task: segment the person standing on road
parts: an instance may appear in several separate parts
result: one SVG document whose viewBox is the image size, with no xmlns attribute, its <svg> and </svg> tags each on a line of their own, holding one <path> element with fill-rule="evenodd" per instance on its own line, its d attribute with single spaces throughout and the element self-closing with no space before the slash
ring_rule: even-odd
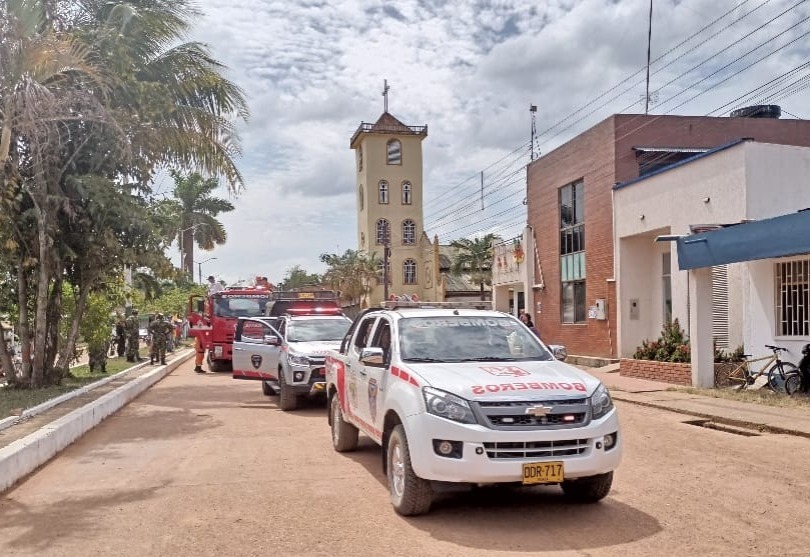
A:
<svg viewBox="0 0 810 557">
<path fill-rule="evenodd" d="M 139 353 L 139 323 L 138 310 L 133 308 L 131 315 L 126 320 L 125 326 L 127 337 L 127 361 L 132 362 L 138 362 L 143 361 Z"/>
<path fill-rule="evenodd" d="M 172 330 L 171 324 L 165 321 L 162 313 L 157 313 L 154 320 L 150 324 L 149 328 L 152 338 L 150 357 L 150 364 L 159 363 L 166 366 L 166 351 L 167 339 Z"/>
</svg>

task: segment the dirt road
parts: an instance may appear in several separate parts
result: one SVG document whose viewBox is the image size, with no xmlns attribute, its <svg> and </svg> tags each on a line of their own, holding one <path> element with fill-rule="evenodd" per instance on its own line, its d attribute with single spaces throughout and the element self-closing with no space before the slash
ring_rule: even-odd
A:
<svg viewBox="0 0 810 557">
<path fill-rule="evenodd" d="M 250 556 L 254 555 L 441 556 L 528 555 L 593 556 L 746 555 L 767 556 L 810 555 L 806 518 L 810 513 L 810 440 L 780 435 L 746 437 L 685 424 L 686 416 L 630 405 L 620 405 L 626 452 L 611 495 L 599 505 L 579 506 L 568 503 L 556 487 L 517 491 L 495 489 L 444 498 L 429 515 L 407 520 L 391 511 L 377 448 L 365 439 L 359 451 L 348 456 L 332 452 L 324 408 L 314 406 L 289 414 L 277 410 L 276 399 L 263 397 L 258 383 L 232 381 L 228 375 L 194 375 L 189 362 L 98 427 L 14 490 L 0 497 L 0 556 Z"/>
</svg>

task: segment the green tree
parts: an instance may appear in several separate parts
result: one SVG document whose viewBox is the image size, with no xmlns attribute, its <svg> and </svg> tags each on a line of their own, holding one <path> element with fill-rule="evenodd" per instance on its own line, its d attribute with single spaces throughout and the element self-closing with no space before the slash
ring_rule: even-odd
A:
<svg viewBox="0 0 810 557">
<path fill-rule="evenodd" d="M 321 276 L 317 274 L 308 274 L 300 265 L 296 265 L 289 269 L 288 268 L 286 275 L 278 286 L 279 290 L 289 290 L 313 286 L 317 286 L 321 284 Z"/>
<path fill-rule="evenodd" d="M 216 179 L 207 179 L 197 172 L 185 175 L 175 171 L 169 172 L 176 183 L 173 193 L 175 199 L 166 200 L 159 204 L 159 212 L 178 227 L 169 233 L 170 237 L 176 236 L 183 256 L 182 267 L 187 276 L 193 277 L 194 245 L 204 250 L 212 250 L 215 246 L 224 244 L 227 240 L 227 234 L 223 225 L 216 217 L 221 213 L 233 211 L 234 205 L 227 200 L 216 197 L 212 194 L 220 186 Z"/>
<path fill-rule="evenodd" d="M 480 298 L 483 302 L 486 298 L 484 285 L 492 285 L 492 268 L 494 253 L 492 244 L 498 240 L 497 235 L 490 233 L 480 238 L 469 239 L 465 238 L 451 242 L 451 246 L 457 251 L 452 260 L 451 271 L 454 275 L 468 277 L 471 282 L 479 286 L 480 290 Z"/>
<path fill-rule="evenodd" d="M 378 259 L 373 252 L 370 256 L 364 252 L 349 249 L 341 255 L 335 254 L 321 254 L 320 260 L 328 266 L 322 280 L 323 284 L 327 284 L 340 292 L 341 300 L 351 305 L 360 305 L 372 289 L 378 278 L 377 271 Z"/>
</svg>

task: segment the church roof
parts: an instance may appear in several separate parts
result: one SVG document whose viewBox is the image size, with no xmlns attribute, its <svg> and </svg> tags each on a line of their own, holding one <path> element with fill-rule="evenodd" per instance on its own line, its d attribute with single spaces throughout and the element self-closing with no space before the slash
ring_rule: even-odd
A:
<svg viewBox="0 0 810 557">
<path fill-rule="evenodd" d="M 362 134 L 366 133 L 383 134 L 410 135 L 419 135 L 423 137 L 427 137 L 427 125 L 421 126 L 409 126 L 404 124 L 388 112 L 384 112 L 374 124 L 362 122 L 353 135 L 350 142 L 350 147 L 355 148 L 358 140 Z"/>
</svg>

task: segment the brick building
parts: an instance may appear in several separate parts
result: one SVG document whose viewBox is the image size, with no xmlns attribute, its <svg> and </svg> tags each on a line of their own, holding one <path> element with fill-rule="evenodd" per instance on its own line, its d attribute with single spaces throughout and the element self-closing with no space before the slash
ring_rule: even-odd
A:
<svg viewBox="0 0 810 557">
<path fill-rule="evenodd" d="M 768 117 L 706 117 L 694 116 L 614 115 L 528 165 L 528 224 L 533 229 L 537 244 L 537 255 L 532 274 L 545 277 L 541 285 L 536 283 L 526 294 L 526 306 L 531 309 L 536 325 L 547 342 L 566 345 L 569 354 L 614 358 L 618 355 L 613 239 L 612 189 L 614 184 L 636 178 L 737 139 L 752 138 L 759 142 L 810 147 L 810 120 L 782 120 L 771 111 Z"/>
</svg>

